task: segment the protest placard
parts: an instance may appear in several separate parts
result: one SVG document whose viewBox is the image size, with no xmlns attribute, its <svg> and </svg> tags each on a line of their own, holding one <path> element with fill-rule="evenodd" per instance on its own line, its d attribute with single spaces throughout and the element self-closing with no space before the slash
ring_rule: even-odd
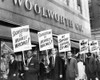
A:
<svg viewBox="0 0 100 80">
<path fill-rule="evenodd" d="M 47 30 L 39 32 L 38 33 L 39 46 L 40 51 L 46 50 L 54 48 L 53 40 L 52 35 L 52 30 L 50 29 L 48 30 Z"/>
<path fill-rule="evenodd" d="M 91 53 L 95 53 L 99 51 L 99 47 L 98 42 L 97 40 L 92 40 L 90 41 L 89 42 L 89 49 Z"/>
<path fill-rule="evenodd" d="M 59 52 L 64 52 L 72 50 L 71 49 L 70 36 L 70 34 L 69 33 L 65 33 L 67 34 L 58 35 L 58 44 Z"/>
<path fill-rule="evenodd" d="M 13 46 L 14 52 L 24 51 L 27 50 L 31 49 L 31 40 L 30 36 L 29 25 L 25 25 L 27 26 L 15 27 L 17 28 L 11 28 L 11 32 L 12 36 Z"/>
<path fill-rule="evenodd" d="M 88 39 L 84 39 L 79 41 L 80 51 L 81 54 L 88 53 Z"/>
</svg>

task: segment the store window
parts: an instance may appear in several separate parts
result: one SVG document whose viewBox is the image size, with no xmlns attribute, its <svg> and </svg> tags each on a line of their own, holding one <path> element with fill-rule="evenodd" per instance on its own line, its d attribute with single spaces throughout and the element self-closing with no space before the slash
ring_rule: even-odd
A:
<svg viewBox="0 0 100 80">
<path fill-rule="evenodd" d="M 68 6 L 69 6 L 69 1 L 71 0 L 55 0 L 56 2 L 60 2 Z"/>
<path fill-rule="evenodd" d="M 71 0 L 66 0 L 67 6 L 69 6 L 69 1 Z"/>
<path fill-rule="evenodd" d="M 82 14 L 82 7 L 81 0 L 77 0 L 77 7 L 78 11 Z"/>
<path fill-rule="evenodd" d="M 1 49 L 0 52 L 1 50 L 0 54 L 1 52 L 0 60 L 1 58 L 0 63 L 0 80 L 3 79 L 7 79 L 7 77 L 9 70 L 8 72 L 9 68 L 10 54 L 12 54 L 13 53 L 12 46 L 11 42 L 4 41 L 0 41 L 1 45 Z"/>
</svg>

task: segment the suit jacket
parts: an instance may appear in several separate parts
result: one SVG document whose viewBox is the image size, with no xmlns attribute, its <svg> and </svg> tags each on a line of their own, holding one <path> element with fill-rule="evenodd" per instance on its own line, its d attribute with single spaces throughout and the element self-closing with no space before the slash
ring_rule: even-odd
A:
<svg viewBox="0 0 100 80">
<path fill-rule="evenodd" d="M 39 68 L 39 63 L 37 59 L 33 57 L 31 58 L 33 59 L 31 59 L 29 64 L 28 65 L 29 70 L 25 70 L 24 73 L 24 80 L 38 80 L 38 76 Z"/>
<path fill-rule="evenodd" d="M 100 61 L 98 59 L 97 62 L 97 71 L 100 72 Z"/>
<path fill-rule="evenodd" d="M 23 75 L 20 75 L 24 73 L 24 63 L 21 61 L 17 61 L 17 68 L 19 80 L 23 79 Z"/>
<path fill-rule="evenodd" d="M 66 74 L 65 71 L 66 69 L 65 60 L 60 57 L 60 63 L 59 61 L 60 65 L 60 75 L 62 75 L 62 78 L 59 80 L 66 80 L 66 76 L 65 78 Z"/>
<path fill-rule="evenodd" d="M 97 69 L 96 73 L 97 71 L 97 76 L 100 77 L 100 61 L 98 59 L 97 61 Z"/>
<path fill-rule="evenodd" d="M 75 58 L 71 58 L 69 63 L 67 60 L 66 73 L 66 79 L 73 78 L 74 78 L 78 75 L 78 71 L 77 60 Z"/>
<path fill-rule="evenodd" d="M 9 63 L 9 70 L 8 79 L 11 80 L 17 80 L 17 62 L 14 60 L 11 64 L 11 60 Z M 14 76 L 12 75 L 16 74 L 16 76 Z"/>
<path fill-rule="evenodd" d="M 60 65 L 60 58 L 61 57 L 57 56 L 55 58 L 55 65 L 53 67 L 52 62 L 52 57 L 50 57 L 50 62 L 49 66 L 51 70 L 50 73 L 50 78 L 53 80 L 58 80 L 60 77 L 60 68 L 61 70 Z"/>
<path fill-rule="evenodd" d="M 88 58 L 86 58 L 85 61 L 85 71 L 87 75 L 95 74 L 96 72 L 97 65 L 96 64 L 96 60 L 92 57 Z"/>
<path fill-rule="evenodd" d="M 45 66 L 41 61 L 40 66 L 40 75 L 41 77 L 45 76 L 46 70 Z"/>
</svg>

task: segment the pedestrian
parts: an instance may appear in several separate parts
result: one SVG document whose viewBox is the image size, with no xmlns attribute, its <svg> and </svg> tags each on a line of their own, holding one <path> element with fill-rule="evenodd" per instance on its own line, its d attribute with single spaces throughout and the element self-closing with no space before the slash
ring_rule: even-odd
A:
<svg viewBox="0 0 100 80">
<path fill-rule="evenodd" d="M 46 72 L 45 59 L 45 55 L 43 55 L 41 60 L 40 63 L 40 80 L 45 80 L 47 75 L 46 76 Z"/>
<path fill-rule="evenodd" d="M 8 80 L 17 80 L 17 61 L 15 59 L 15 54 L 11 54 L 10 57 L 9 67 Z"/>
<path fill-rule="evenodd" d="M 51 55 L 49 59 L 50 61 L 49 67 L 50 69 L 50 76 L 51 80 L 59 80 L 61 76 L 60 75 L 60 63 L 59 65 L 60 61 L 60 57 L 57 55 L 59 54 L 57 48 L 53 48 L 51 51 Z"/>
<path fill-rule="evenodd" d="M 28 50 L 27 53 L 27 58 L 28 56 L 27 63 L 24 67 L 24 80 L 38 80 L 39 66 L 39 62 L 36 56 L 37 55 L 37 51 L 36 50 L 32 51 L 33 50 Z"/>
<path fill-rule="evenodd" d="M 77 59 L 78 63 L 77 61 L 78 69 L 78 75 L 76 79 L 77 80 L 86 80 L 85 65 L 83 64 L 83 60 L 81 56 L 83 55 L 79 53 Z"/>
<path fill-rule="evenodd" d="M 25 80 L 23 79 L 24 69 L 24 64 L 22 58 L 22 53 L 20 51 L 17 55 L 18 58 L 17 63 L 17 67 L 18 75 L 17 73 L 18 77 L 18 80 Z"/>
<path fill-rule="evenodd" d="M 98 55 L 97 62 L 97 78 L 100 80 L 100 55 Z"/>
<path fill-rule="evenodd" d="M 65 53 L 61 53 L 59 54 L 60 56 L 60 63 L 59 61 L 60 67 L 60 77 L 61 75 L 60 80 L 66 80 L 66 72 L 65 74 L 66 68 L 66 51 Z"/>
<path fill-rule="evenodd" d="M 67 59 L 66 72 L 66 80 L 76 80 L 74 79 L 78 76 L 78 72 L 77 61 L 76 59 L 72 57 L 72 53 L 73 52 L 69 51 L 67 53 Z"/>
<path fill-rule="evenodd" d="M 85 54 L 88 56 L 86 57 L 85 61 L 84 65 L 85 63 L 85 71 L 87 76 L 87 80 L 92 80 L 90 79 L 95 80 L 96 76 L 96 69 L 97 67 L 95 58 L 94 58 L 90 52 Z"/>
</svg>

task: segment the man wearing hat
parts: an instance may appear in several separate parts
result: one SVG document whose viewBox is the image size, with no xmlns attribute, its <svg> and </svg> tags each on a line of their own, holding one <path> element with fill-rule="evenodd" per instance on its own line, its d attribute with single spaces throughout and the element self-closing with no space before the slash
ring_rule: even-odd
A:
<svg viewBox="0 0 100 80">
<path fill-rule="evenodd" d="M 96 75 L 95 77 L 96 73 L 96 69 L 97 65 L 96 67 L 96 61 L 90 52 L 89 53 L 85 53 L 87 54 L 87 58 L 85 60 L 85 71 L 87 76 L 87 80 L 92 80 L 90 79 L 94 80 L 95 80 Z"/>
</svg>

